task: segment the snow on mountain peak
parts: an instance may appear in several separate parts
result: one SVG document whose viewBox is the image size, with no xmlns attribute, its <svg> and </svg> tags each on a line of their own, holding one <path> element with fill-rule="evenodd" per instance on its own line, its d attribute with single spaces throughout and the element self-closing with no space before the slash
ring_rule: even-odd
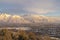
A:
<svg viewBox="0 0 60 40">
<path fill-rule="evenodd" d="M 0 23 L 5 23 L 3 22 L 10 23 L 19 23 L 20 24 L 25 23 L 23 24 L 30 23 L 43 23 L 41 22 L 46 23 L 44 22 L 48 23 L 46 22 L 52 23 L 50 22 L 54 23 L 53 22 L 55 23 L 56 22 L 60 22 L 60 20 L 58 18 L 54 18 L 53 16 L 53 18 L 42 15 L 31 15 L 33 14 L 29 15 L 16 15 L 4 14 L 0 14 Z"/>
</svg>

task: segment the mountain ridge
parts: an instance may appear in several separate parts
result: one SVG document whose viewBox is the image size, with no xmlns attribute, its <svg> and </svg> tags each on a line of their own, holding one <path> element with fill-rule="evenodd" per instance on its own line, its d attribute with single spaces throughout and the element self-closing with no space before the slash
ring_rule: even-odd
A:
<svg viewBox="0 0 60 40">
<path fill-rule="evenodd" d="M 56 23 L 60 23 L 60 19 L 58 18 L 53 17 L 49 17 L 41 15 L 16 15 L 4 14 L 0 14 L 0 26 L 1 24 L 6 25 L 12 25 L 10 24 L 14 25 L 12 24 L 16 25 L 14 24 L 20 25 L 25 24 L 29 25 L 27 24 L 35 24 L 35 25 L 39 23 L 39 24 L 46 23 L 46 24 L 51 23 L 51 24 Z"/>
</svg>

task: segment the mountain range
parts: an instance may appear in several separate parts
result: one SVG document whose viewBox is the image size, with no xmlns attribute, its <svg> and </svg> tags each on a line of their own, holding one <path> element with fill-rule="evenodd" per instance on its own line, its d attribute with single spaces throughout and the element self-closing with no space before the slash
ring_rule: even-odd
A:
<svg viewBox="0 0 60 40">
<path fill-rule="evenodd" d="M 42 15 L 29 14 L 23 15 L 12 15 L 8 14 L 4 13 L 6 14 L 0 14 L 0 26 L 3 25 L 1 26 L 6 25 L 4 26 L 11 25 L 16 25 L 14 26 L 18 25 L 22 25 L 25 24 L 23 25 L 28 24 L 26 25 L 31 24 L 32 26 L 32 24 L 36 25 L 37 24 L 43 24 L 41 23 L 45 24 L 44 23 L 46 24 L 51 23 L 52 24 L 56 23 L 60 24 L 60 19 L 57 17 L 50 17 Z"/>
</svg>

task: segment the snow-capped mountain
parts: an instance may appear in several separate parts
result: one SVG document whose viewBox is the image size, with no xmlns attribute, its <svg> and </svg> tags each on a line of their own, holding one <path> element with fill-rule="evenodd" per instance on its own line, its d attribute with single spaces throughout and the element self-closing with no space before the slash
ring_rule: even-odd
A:
<svg viewBox="0 0 60 40">
<path fill-rule="evenodd" d="M 48 21 L 47 18 L 49 18 L 42 15 L 24 15 L 23 18 L 33 23 L 33 22 L 36 23 L 47 22 Z"/>
<path fill-rule="evenodd" d="M 34 24 L 41 23 L 39 24 L 44 23 L 60 23 L 60 19 L 56 17 L 49 17 L 41 15 L 35 15 L 29 14 L 31 15 L 16 15 L 4 14 L 0 14 L 0 25 L 8 25 L 13 24 L 11 25 L 16 24 L 18 25 L 19 23 L 19 25 L 24 24 Z"/>
</svg>

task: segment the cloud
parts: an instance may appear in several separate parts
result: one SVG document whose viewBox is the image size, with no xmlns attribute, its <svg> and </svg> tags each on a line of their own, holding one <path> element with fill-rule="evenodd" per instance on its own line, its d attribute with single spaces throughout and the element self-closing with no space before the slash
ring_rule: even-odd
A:
<svg viewBox="0 0 60 40">
<path fill-rule="evenodd" d="M 39 14 L 46 14 L 50 12 L 54 12 L 54 10 L 50 10 L 46 9 L 48 10 L 36 8 L 25 8 L 24 10 L 28 11 L 27 12 Z"/>
<path fill-rule="evenodd" d="M 44 14 L 44 13 L 52 12 L 57 10 L 60 10 L 60 1 L 57 0 L 0 0 L 0 3 L 2 3 L 3 4 L 4 3 L 5 6 L 3 8 L 6 8 L 9 9 L 9 12 L 14 12 L 14 13 L 18 13 L 19 12 L 19 13 L 23 13 L 24 14 L 24 13 L 27 13 L 30 14 L 30 13 L 37 13 L 38 14 L 40 13 L 41 14 L 41 13 Z M 9 7 L 9 5 L 11 6 Z M 14 7 L 15 9 L 13 9 Z M 13 11 L 13 10 L 15 10 Z M 6 5 L 5 4 L 6 4 Z M 2 6 L 2 5 L 1 6 Z M 13 10 L 12 9 L 13 9 Z M 19 9 L 19 10 L 18 10 Z M 8 11 L 8 10 L 7 10 Z M 12 10 L 12 11 L 11 10 Z M 24 12 L 24 13 L 23 12 Z"/>
<path fill-rule="evenodd" d="M 0 0 L 1 3 L 5 3 L 12 4 L 20 4 L 25 5 L 23 4 L 27 5 L 25 3 L 29 1 L 30 0 Z"/>
</svg>

